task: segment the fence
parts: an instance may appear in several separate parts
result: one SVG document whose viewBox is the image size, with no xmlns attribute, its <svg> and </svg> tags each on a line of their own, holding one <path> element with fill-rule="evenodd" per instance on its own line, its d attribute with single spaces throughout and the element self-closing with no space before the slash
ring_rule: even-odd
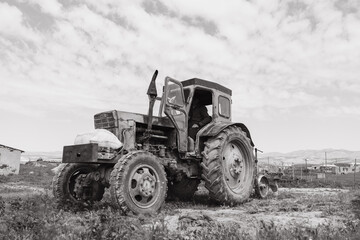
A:
<svg viewBox="0 0 360 240">
<path fill-rule="evenodd" d="M 289 172 L 285 172 L 285 174 L 283 178 L 283 181 L 297 181 L 301 180 L 312 183 L 317 183 L 322 184 L 339 186 L 346 187 L 360 188 L 360 172 L 359 172 L 344 174 L 323 173 L 319 172 L 304 172 L 306 173 L 299 171 L 287 171 Z"/>
</svg>

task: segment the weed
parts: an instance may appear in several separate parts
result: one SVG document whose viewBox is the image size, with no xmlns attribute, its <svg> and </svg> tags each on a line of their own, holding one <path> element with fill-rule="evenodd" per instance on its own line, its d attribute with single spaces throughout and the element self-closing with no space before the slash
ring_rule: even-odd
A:
<svg viewBox="0 0 360 240">
<path fill-rule="evenodd" d="M 309 195 L 299 192 L 281 192 L 276 196 L 271 195 L 266 199 L 255 199 L 233 209 L 245 209 L 244 213 L 254 213 L 254 219 L 258 213 L 299 214 L 306 212 L 321 211 L 323 216 L 343 216 L 338 228 L 332 225 L 320 224 L 314 227 L 288 222 L 285 226 L 277 224 L 272 220 L 263 221 L 257 220 L 245 226 L 236 222 L 222 222 L 214 220 L 202 213 L 196 218 L 180 218 L 174 230 L 170 230 L 164 217 L 176 215 L 184 208 L 197 209 L 219 209 L 218 205 L 212 205 L 207 194 L 196 195 L 194 202 L 172 202 L 166 203 L 160 215 L 152 216 L 123 216 L 116 210 L 111 207 L 109 198 L 106 191 L 103 201 L 95 204 L 90 208 L 80 208 L 58 209 L 52 197 L 46 194 L 23 198 L 16 198 L 6 199 L 0 197 L 0 239 L 139 239 L 143 240 L 154 239 L 262 239 L 360 239 L 360 193 L 342 192 L 338 194 Z M 14 182 L 21 181 L 29 185 L 50 189 L 50 184 L 53 174 L 51 170 L 54 166 L 44 162 L 40 162 L 47 167 L 34 167 L 29 164 L 20 170 L 20 175 L 3 178 L 0 177 L 0 181 Z M 32 170 L 34 174 L 29 175 Z"/>
<path fill-rule="evenodd" d="M 9 166 L 5 164 L 1 164 L 3 165 L 0 165 L 0 169 L 4 169 L 9 167 Z"/>
</svg>

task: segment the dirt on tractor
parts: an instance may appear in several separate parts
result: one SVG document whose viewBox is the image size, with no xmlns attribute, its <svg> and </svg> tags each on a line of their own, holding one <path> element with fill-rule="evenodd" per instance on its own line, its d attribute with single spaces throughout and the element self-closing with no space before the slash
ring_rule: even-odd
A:
<svg viewBox="0 0 360 240">
<path fill-rule="evenodd" d="M 276 192 L 278 187 L 276 180 L 257 173 L 257 156 L 258 150 L 255 146 L 249 130 L 244 123 L 232 121 L 231 108 L 232 90 L 215 82 L 196 78 L 180 81 L 169 77 L 165 78 L 162 94 L 158 96 L 155 82 L 158 74 L 156 69 L 149 85 L 147 93 L 149 101 L 148 114 L 143 114 L 114 110 L 99 113 L 94 116 L 94 131 L 77 135 L 73 145 L 64 146 L 62 163 L 53 179 L 53 192 L 55 200 L 60 207 L 79 205 L 87 206 L 102 200 L 106 189 L 109 188 L 112 203 L 125 214 L 153 214 L 160 211 L 167 197 L 171 197 L 186 200 L 192 199 L 201 181 L 209 192 L 209 197 L 220 205 L 234 206 L 248 201 L 253 191 L 260 198 L 265 198 L 270 191 Z M 155 101 L 159 101 L 158 114 L 154 114 Z"/>
</svg>

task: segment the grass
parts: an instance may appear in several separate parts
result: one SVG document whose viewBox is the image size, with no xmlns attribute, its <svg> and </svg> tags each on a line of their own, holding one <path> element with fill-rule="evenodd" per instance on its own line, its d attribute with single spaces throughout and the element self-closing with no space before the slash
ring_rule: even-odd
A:
<svg viewBox="0 0 360 240">
<path fill-rule="evenodd" d="M 90 209 L 74 208 L 70 210 L 58 209 L 52 196 L 44 194 L 31 196 L 23 198 L 0 198 L 0 239 L 143 239 L 278 239 L 360 239 L 360 191 L 335 194 L 324 195 L 320 198 L 316 196 L 312 197 L 301 193 L 287 192 L 282 192 L 277 196 L 271 195 L 266 199 L 261 200 L 255 199 L 237 207 L 232 208 L 215 205 L 205 193 L 196 195 L 193 202 L 180 202 L 174 201 L 166 203 L 160 214 L 149 216 L 122 216 L 117 209 L 113 209 L 107 194 L 104 201 L 97 203 Z M 325 224 L 320 225 L 316 228 L 294 223 L 290 223 L 284 227 L 272 221 L 261 221 L 245 226 L 240 223 L 218 221 L 204 215 L 194 219 L 188 219 L 180 214 L 180 209 L 213 210 L 227 209 L 244 210 L 248 215 L 283 213 L 295 214 L 307 212 L 320 211 L 323 217 L 340 216 L 342 225 L 347 226 L 338 228 Z M 22 165 L 19 175 L 0 177 L 0 183 L 15 183 L 20 182 L 27 186 L 42 187 L 46 189 L 51 189 L 51 181 L 53 174 L 51 170 L 57 164 L 40 162 L 43 166 L 36 167 L 32 164 Z M 168 217 L 178 217 L 178 225 L 175 231 L 169 229 Z M 249 225 L 253 226 L 249 231 Z"/>
<path fill-rule="evenodd" d="M 18 175 L 0 176 L 0 183 L 20 183 L 27 186 L 41 187 L 47 189 L 51 189 L 52 180 L 54 173 L 50 170 L 54 168 L 59 164 L 48 162 L 28 162 L 27 164 L 21 165 L 20 170 Z"/>
<path fill-rule="evenodd" d="M 149 229 L 143 228 L 139 218 L 122 216 L 116 211 L 110 208 L 104 206 L 91 210 L 65 211 L 57 209 L 51 198 L 44 196 L 37 196 L 27 199 L 13 199 L 8 202 L 2 201 L 2 216 L 0 222 L 0 239 L 150 239 L 157 234 L 159 228 Z"/>
<path fill-rule="evenodd" d="M 360 189 L 360 172 L 356 172 L 354 177 L 354 173 L 344 174 L 336 174 L 326 173 L 326 177 L 322 179 L 316 179 L 316 175 L 312 174 L 308 175 L 304 174 L 303 176 L 299 175 L 295 175 L 296 180 L 291 180 L 292 176 L 291 174 L 284 176 L 282 181 L 280 182 L 280 186 L 285 187 L 311 187 L 309 188 L 318 187 L 343 188 L 353 188 Z"/>
<path fill-rule="evenodd" d="M 66 211 L 57 209 L 50 197 L 43 195 L 25 199 L 12 199 L 10 202 L 0 198 L 0 239 L 143 239 L 253 239 L 359 239 L 360 235 L 358 228 L 358 221 L 347 222 L 347 229 L 336 229 L 330 228 L 326 225 L 320 225 L 315 229 L 298 225 L 288 229 L 282 229 L 278 227 L 272 222 L 260 222 L 258 229 L 254 229 L 254 233 L 249 233 L 243 226 L 236 224 L 226 224 L 214 221 L 198 221 L 194 222 L 188 221 L 183 221 L 175 232 L 171 232 L 166 228 L 165 213 L 155 216 L 123 216 L 117 211 L 111 208 L 108 204 L 104 203 L 96 205 L 92 210 L 82 209 L 78 209 L 75 211 Z"/>
</svg>

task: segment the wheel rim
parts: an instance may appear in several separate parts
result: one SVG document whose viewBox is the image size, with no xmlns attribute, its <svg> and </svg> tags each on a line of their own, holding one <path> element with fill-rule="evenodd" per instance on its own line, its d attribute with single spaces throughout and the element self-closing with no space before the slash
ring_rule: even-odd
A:
<svg viewBox="0 0 360 240">
<path fill-rule="evenodd" d="M 79 169 L 78 169 L 72 173 L 68 180 L 67 187 L 68 185 L 70 195 L 73 199 L 77 201 L 82 201 L 81 196 L 77 196 L 77 188 L 80 188 L 81 186 L 81 182 L 80 184 L 79 178 L 83 176 L 80 175 L 84 174 L 88 174 L 90 171 L 89 169 L 85 168 L 81 168 Z"/>
<path fill-rule="evenodd" d="M 93 170 L 87 167 L 82 167 L 75 170 L 68 179 L 67 184 L 69 193 L 71 198 L 77 202 L 88 202 L 97 201 L 94 197 L 98 196 L 96 194 L 100 191 L 100 187 L 98 183 L 92 183 L 90 187 L 86 187 L 86 188 L 82 185 L 85 180 L 86 176 Z"/>
<path fill-rule="evenodd" d="M 247 167 L 248 163 L 246 162 L 247 156 L 244 152 L 241 145 L 234 141 L 230 141 L 232 142 L 227 143 L 225 147 L 222 156 L 223 165 L 222 163 L 224 173 L 225 181 L 227 185 L 232 191 L 237 192 L 241 188 L 246 176 L 247 171 Z"/>
<path fill-rule="evenodd" d="M 146 164 L 142 164 L 134 168 L 130 175 L 129 185 L 128 187 L 130 196 L 132 201 L 137 207 L 142 208 L 148 208 L 155 204 L 157 199 L 159 198 L 160 192 L 160 185 L 159 176 L 157 172 L 156 172 L 154 168 Z"/>
</svg>

